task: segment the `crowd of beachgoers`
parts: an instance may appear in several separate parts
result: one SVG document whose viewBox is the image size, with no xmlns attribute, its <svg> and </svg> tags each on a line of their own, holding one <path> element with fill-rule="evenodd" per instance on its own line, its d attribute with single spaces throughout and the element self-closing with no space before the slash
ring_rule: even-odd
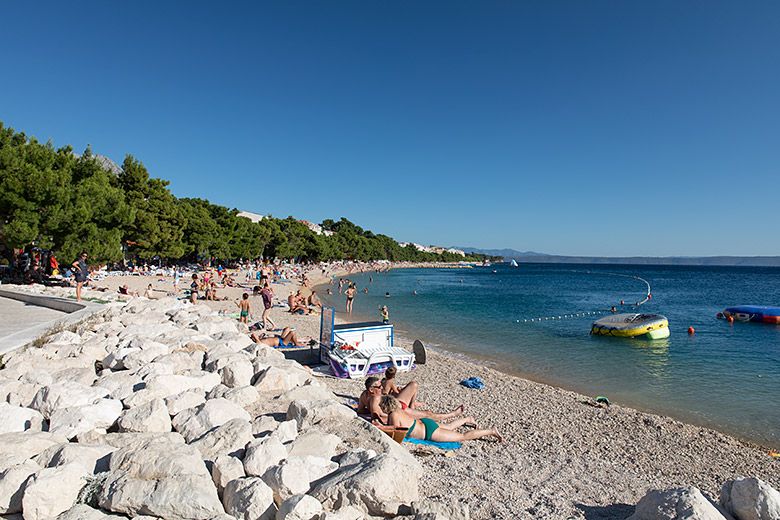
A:
<svg viewBox="0 0 780 520">
<path fill-rule="evenodd" d="M 780 507 L 780 461 L 771 451 L 709 429 L 623 407 L 618 403 L 604 404 L 576 393 L 505 374 L 436 349 L 428 349 L 427 362 L 412 370 L 374 379 L 339 379 L 322 370 L 304 369 L 339 402 L 353 407 L 378 426 L 420 440 L 461 442 L 457 449 L 435 444 L 400 443 L 417 462 L 412 463 L 374 438 L 371 448 L 400 456 L 399 472 L 418 489 L 420 499 L 441 505 L 436 518 L 628 518 L 672 518 L 663 513 L 688 505 L 704 518 L 749 518 L 738 509 L 747 502 L 754 508 Z M 240 343 L 255 356 L 266 347 L 285 353 L 289 360 L 311 361 L 311 338 L 318 338 L 320 323 L 317 290 L 338 290 L 338 279 L 354 273 L 420 265 L 414 264 L 332 262 L 308 265 L 245 263 L 224 268 L 217 264 L 167 267 L 140 266 L 131 270 L 92 269 L 81 296 L 87 300 L 116 302 L 158 316 L 162 308 L 196 328 L 195 313 L 205 321 L 219 318 L 234 323 L 235 333 L 251 340 Z M 400 504 L 369 505 L 370 500 L 353 490 L 353 495 L 363 497 L 343 516 L 321 516 L 325 518 L 358 518 L 371 515 L 432 514 L 409 502 L 419 495 L 398 481 L 396 490 L 410 493 L 407 501 L 392 495 Z M 23 290 L 74 297 L 74 287 L 19 286 Z M 345 491 L 339 499 L 326 498 L 320 486 L 312 485 L 311 495 L 333 513 L 339 508 L 332 505 L 350 494 Z M 357 429 L 353 425 L 338 433 L 342 443 L 338 456 L 344 456 Z M 270 411 L 247 405 L 250 428 Z M 484 385 L 480 390 L 459 384 L 477 375 Z M 255 357 L 247 381 L 256 386 L 258 362 Z M 412 350 L 410 338 L 395 337 L 395 344 Z M 243 484 L 253 476 L 245 470 L 236 473 Z M 289 496 L 283 493 L 275 498 L 277 510 Z M 223 502 L 227 481 L 225 476 L 218 486 Z M 205 348 L 206 360 L 215 341 L 216 335 Z M 114 318 L 131 324 L 133 317 Z M 215 372 L 225 367 L 214 360 Z M 291 368 L 278 360 L 278 367 Z M 341 481 L 329 482 L 336 489 Z M 144 370 L 141 362 L 134 370 Z"/>
</svg>

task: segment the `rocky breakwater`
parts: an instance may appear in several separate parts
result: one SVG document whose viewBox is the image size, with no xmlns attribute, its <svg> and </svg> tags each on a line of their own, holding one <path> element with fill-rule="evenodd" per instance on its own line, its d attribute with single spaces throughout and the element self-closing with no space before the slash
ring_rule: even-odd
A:
<svg viewBox="0 0 780 520">
<path fill-rule="evenodd" d="M 352 519 L 400 515 L 430 517 L 437 514 L 417 503 L 421 466 L 406 450 L 335 400 L 335 396 L 316 380 L 307 368 L 287 359 L 277 350 L 253 343 L 235 321 L 219 316 L 206 306 L 189 304 L 172 298 L 154 301 L 138 298 L 126 303 L 112 303 L 81 332 L 59 332 L 41 347 L 29 347 L 6 355 L 0 375 L 0 516 L 28 520 L 60 519 L 151 518 L 204 520 L 253 519 Z"/>
</svg>

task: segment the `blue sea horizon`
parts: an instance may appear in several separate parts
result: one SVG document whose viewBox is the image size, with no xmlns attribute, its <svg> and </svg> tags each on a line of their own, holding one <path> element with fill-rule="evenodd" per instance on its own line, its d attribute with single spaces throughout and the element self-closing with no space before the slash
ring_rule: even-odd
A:
<svg viewBox="0 0 780 520">
<path fill-rule="evenodd" d="M 336 307 L 339 316 L 355 321 L 378 319 L 378 305 L 387 305 L 397 335 L 409 339 L 420 339 L 437 348 L 508 373 L 594 396 L 606 395 L 612 402 L 722 431 L 750 442 L 777 448 L 780 444 L 780 325 L 728 322 L 715 316 L 726 307 L 739 304 L 780 305 L 780 267 L 764 267 L 520 264 L 517 268 L 505 264 L 469 269 L 394 269 L 384 273 L 368 272 L 344 277 L 357 284 L 358 291 L 352 316 L 344 316 L 344 297 L 332 286 L 333 295 L 322 294 L 323 301 Z M 608 314 L 613 305 L 620 312 L 660 313 L 669 319 L 670 337 L 662 340 L 628 339 L 591 336 L 589 327 L 596 318 Z M 637 307 L 647 296 L 649 283 L 652 298 Z"/>
</svg>

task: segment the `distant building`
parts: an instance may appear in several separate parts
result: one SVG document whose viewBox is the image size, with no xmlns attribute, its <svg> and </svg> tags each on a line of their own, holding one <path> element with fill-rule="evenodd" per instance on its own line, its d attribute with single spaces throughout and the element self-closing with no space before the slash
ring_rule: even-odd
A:
<svg viewBox="0 0 780 520">
<path fill-rule="evenodd" d="M 249 219 L 254 223 L 256 223 L 260 221 L 265 218 L 265 216 L 260 214 L 250 212 L 246 211 L 242 211 L 237 214 L 237 216 L 244 217 Z"/>
<path fill-rule="evenodd" d="M 447 252 L 457 254 L 464 257 L 466 256 L 464 251 L 452 248 L 448 249 L 440 246 L 425 246 L 418 244 L 407 242 L 398 242 L 399 246 L 404 247 L 412 246 L 419 250 L 423 252 L 435 253 L 440 255 L 446 251 Z"/>
<path fill-rule="evenodd" d="M 319 235 L 331 236 L 335 234 L 335 232 L 328 230 L 323 229 L 321 226 L 306 220 L 298 220 L 302 223 L 315 233 Z"/>
</svg>

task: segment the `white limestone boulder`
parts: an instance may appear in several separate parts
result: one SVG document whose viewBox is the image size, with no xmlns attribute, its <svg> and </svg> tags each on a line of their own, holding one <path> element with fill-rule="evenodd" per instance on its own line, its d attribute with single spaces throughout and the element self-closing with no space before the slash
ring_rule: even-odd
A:
<svg viewBox="0 0 780 520">
<path fill-rule="evenodd" d="M 738 477 L 725 483 L 721 488 L 719 503 L 727 512 L 739 520 L 747 520 L 780 519 L 780 493 L 762 480 L 754 478 Z"/>
<path fill-rule="evenodd" d="M 238 388 L 250 385 L 255 374 L 253 366 L 251 362 L 245 359 L 235 359 L 217 371 L 221 377 L 221 383 L 230 388 Z"/>
<path fill-rule="evenodd" d="M 108 397 L 108 391 L 104 388 L 87 386 L 74 382 L 63 382 L 58 384 L 47 385 L 40 389 L 36 394 L 31 405 L 32 408 L 40 412 L 44 418 L 49 419 L 54 411 L 59 409 L 79 406 L 93 404 L 100 400 Z"/>
<path fill-rule="evenodd" d="M 267 435 L 274 431 L 281 422 L 276 421 L 272 415 L 263 415 L 255 418 L 252 423 L 253 433 L 256 437 L 262 437 Z"/>
<path fill-rule="evenodd" d="M 221 495 L 225 487 L 230 481 L 241 478 L 246 476 L 241 459 L 227 454 L 220 454 L 213 462 L 211 471 L 212 479 Z"/>
<path fill-rule="evenodd" d="M 167 345 L 145 338 L 133 339 L 130 343 L 131 347 L 136 347 L 140 349 L 129 353 L 122 359 L 122 364 L 126 370 L 136 370 L 152 362 L 155 358 L 169 354 L 169 349 Z"/>
<path fill-rule="evenodd" d="M 345 468 L 357 464 L 363 463 L 377 456 L 377 454 L 374 450 L 370 449 L 359 448 L 357 449 L 351 450 L 343 454 L 339 459 L 339 468 Z"/>
<path fill-rule="evenodd" d="M 288 370 L 274 366 L 270 366 L 259 372 L 253 384 L 259 391 L 265 391 L 284 392 L 305 384 L 312 376 L 305 371 L 295 370 Z"/>
<path fill-rule="evenodd" d="M 275 429 L 270 434 L 275 437 L 285 444 L 295 440 L 298 436 L 298 431 L 297 422 L 294 420 L 288 420 L 277 424 Z"/>
<path fill-rule="evenodd" d="M 68 442 L 68 439 L 62 435 L 50 432 L 38 432 L 29 431 L 25 432 L 20 432 L 8 433 L 0 435 L 0 461 L 6 460 L 15 456 L 25 459 L 31 458 L 39 454 L 48 448 Z"/>
<path fill-rule="evenodd" d="M 311 429 L 298 436 L 288 447 L 288 452 L 290 456 L 314 455 L 329 458 L 335 456 L 342 441 L 338 436 L 323 431 L 318 429 Z"/>
<path fill-rule="evenodd" d="M 695 487 L 682 487 L 665 490 L 650 490 L 637 504 L 634 514 L 630 516 L 628 520 L 725 520 L 725 516 L 720 512 L 716 506 Z"/>
<path fill-rule="evenodd" d="M 290 403 L 286 414 L 287 420 L 296 420 L 299 429 L 306 429 L 325 420 L 334 419 L 348 421 L 352 420 L 355 416 L 354 411 L 347 407 L 333 400 L 317 401 L 297 400 Z"/>
<path fill-rule="evenodd" d="M 288 457 L 288 453 L 286 448 L 276 437 L 265 437 L 267 438 L 257 439 L 249 443 L 246 447 L 246 451 L 243 461 L 245 473 L 250 476 L 262 476 L 268 468 L 277 464 Z"/>
<path fill-rule="evenodd" d="M 223 492 L 223 503 L 226 512 L 239 520 L 271 520 L 275 518 L 276 510 L 272 491 L 259 477 L 244 477 L 232 481 L 227 484 Z"/>
<path fill-rule="evenodd" d="M 309 494 L 320 501 L 326 510 L 347 505 L 355 506 L 374 516 L 388 516 L 397 515 L 399 507 L 419 499 L 418 481 L 422 472 L 419 465 L 408 465 L 384 453 L 364 463 L 355 465 L 321 479 Z"/>
<path fill-rule="evenodd" d="M 127 448 L 134 448 L 153 444 L 157 443 L 162 444 L 178 444 L 182 445 L 186 444 L 184 439 L 178 432 L 160 433 L 137 433 L 133 432 L 117 433 L 99 433 L 95 431 L 91 431 L 77 436 L 78 443 L 110 446 L 118 449 Z"/>
<path fill-rule="evenodd" d="M 145 404 L 123 411 L 117 422 L 117 424 L 120 432 L 170 432 L 172 427 L 171 419 L 166 405 L 164 400 L 160 398 L 156 398 Z"/>
<path fill-rule="evenodd" d="M 128 338 L 149 338 L 153 339 L 176 330 L 176 326 L 170 322 L 164 322 L 164 323 L 145 325 L 134 324 L 127 327 L 117 335 L 121 341 Z"/>
<path fill-rule="evenodd" d="M 221 398 L 225 398 L 246 409 L 253 405 L 258 400 L 260 395 L 257 389 L 252 386 L 244 386 L 236 388 L 229 388 L 221 383 L 208 394 L 208 399 Z"/>
<path fill-rule="evenodd" d="M 212 399 L 197 407 L 180 412 L 173 420 L 173 427 L 189 442 L 199 438 L 213 428 L 220 426 L 233 419 L 242 419 L 248 422 L 251 418 L 244 409 L 232 402 L 225 399 Z"/>
<path fill-rule="evenodd" d="M 42 467 L 55 467 L 65 465 L 74 462 L 79 463 L 92 473 L 96 473 L 108 471 L 109 467 L 110 455 L 117 449 L 111 446 L 98 444 L 64 443 L 64 444 L 53 446 L 45 450 L 33 459 Z"/>
<path fill-rule="evenodd" d="M 72 367 L 57 371 L 51 374 L 52 378 L 52 384 L 58 384 L 72 381 L 83 385 L 89 387 L 93 385 L 97 378 L 94 365 L 91 363 L 89 367 L 82 368 Z"/>
<path fill-rule="evenodd" d="M 306 384 L 283 393 L 275 398 L 277 401 L 289 403 L 298 400 L 304 400 L 313 402 L 326 401 L 331 400 L 336 401 L 336 395 L 325 387 L 318 384 Z"/>
<path fill-rule="evenodd" d="M 131 516 L 143 514 L 169 519 L 209 520 L 225 513 L 214 485 L 198 450 L 190 446 L 174 443 L 164 443 L 153 440 L 118 450 L 111 457 L 110 470 L 98 498 L 99 505 L 102 509 Z"/>
<path fill-rule="evenodd" d="M 269 346 L 259 343 L 252 343 L 243 349 L 243 351 L 248 353 L 253 363 L 269 366 L 284 362 L 286 358 L 283 353 Z"/>
<path fill-rule="evenodd" d="M 247 420 L 240 418 L 230 420 L 223 424 L 212 429 L 196 440 L 189 444 L 198 449 L 205 461 L 213 461 L 221 454 L 226 454 L 241 458 L 245 455 L 245 446 L 254 439 L 251 425 Z"/>
<path fill-rule="evenodd" d="M 107 514 L 100 510 L 91 507 L 85 504 L 77 504 L 66 511 L 57 516 L 55 520 L 115 520 L 126 519 L 126 517 L 118 515 Z"/>
<path fill-rule="evenodd" d="M 339 468 L 338 464 L 321 457 L 308 455 L 289 457 L 280 464 L 268 468 L 261 478 L 274 491 L 274 499 L 277 505 L 295 495 L 308 493 L 311 483 L 331 473 Z"/>
<path fill-rule="evenodd" d="M 235 322 L 221 319 L 217 321 L 207 321 L 205 318 L 197 322 L 195 329 L 199 332 L 210 336 L 224 332 L 238 333 L 238 330 Z"/>
<path fill-rule="evenodd" d="M 352 506 L 346 505 L 334 511 L 326 511 L 320 515 L 319 520 L 365 520 L 366 518 L 365 514 L 360 510 Z"/>
<path fill-rule="evenodd" d="M 317 520 L 323 512 L 322 504 L 318 500 L 308 495 L 301 494 L 290 497 L 280 505 L 274 520 Z"/>
<path fill-rule="evenodd" d="M 60 466 L 40 469 L 27 481 L 22 500 L 22 506 L 25 520 L 47 520 L 55 517 L 71 508 L 76 502 L 79 493 L 86 484 L 86 478 L 92 473 L 79 462 L 71 462 Z"/>
<path fill-rule="evenodd" d="M 123 407 L 120 401 L 112 399 L 101 399 L 94 404 L 64 408 L 54 411 L 50 418 L 49 431 L 64 436 L 69 439 L 94 429 L 107 429 L 114 425 L 122 413 Z"/>
<path fill-rule="evenodd" d="M 29 459 L 17 464 L 13 465 L 0 472 L 0 515 L 19 513 L 22 511 L 22 500 L 28 479 L 42 468 L 34 461 Z"/>
<path fill-rule="evenodd" d="M 195 388 L 167 397 L 164 400 L 170 416 L 175 417 L 180 412 L 189 408 L 194 408 L 206 402 L 205 390 Z"/>
<path fill-rule="evenodd" d="M 30 430 L 35 431 L 42 431 L 44 418 L 41 413 L 34 409 L 11 405 L 4 402 L 0 402 L 0 434 L 15 432 L 22 432 Z"/>
<path fill-rule="evenodd" d="M 191 370 L 199 370 L 203 368 L 204 352 L 196 350 L 190 351 L 179 350 L 166 355 L 163 355 L 155 359 L 154 361 L 168 364 L 173 366 L 173 373 L 178 374 Z"/>
<path fill-rule="evenodd" d="M 105 389 L 108 393 L 108 397 L 119 400 L 124 400 L 135 392 L 145 387 L 145 384 L 140 376 L 131 373 L 126 371 L 116 372 L 112 372 L 108 370 L 104 370 L 93 386 Z"/>
</svg>

